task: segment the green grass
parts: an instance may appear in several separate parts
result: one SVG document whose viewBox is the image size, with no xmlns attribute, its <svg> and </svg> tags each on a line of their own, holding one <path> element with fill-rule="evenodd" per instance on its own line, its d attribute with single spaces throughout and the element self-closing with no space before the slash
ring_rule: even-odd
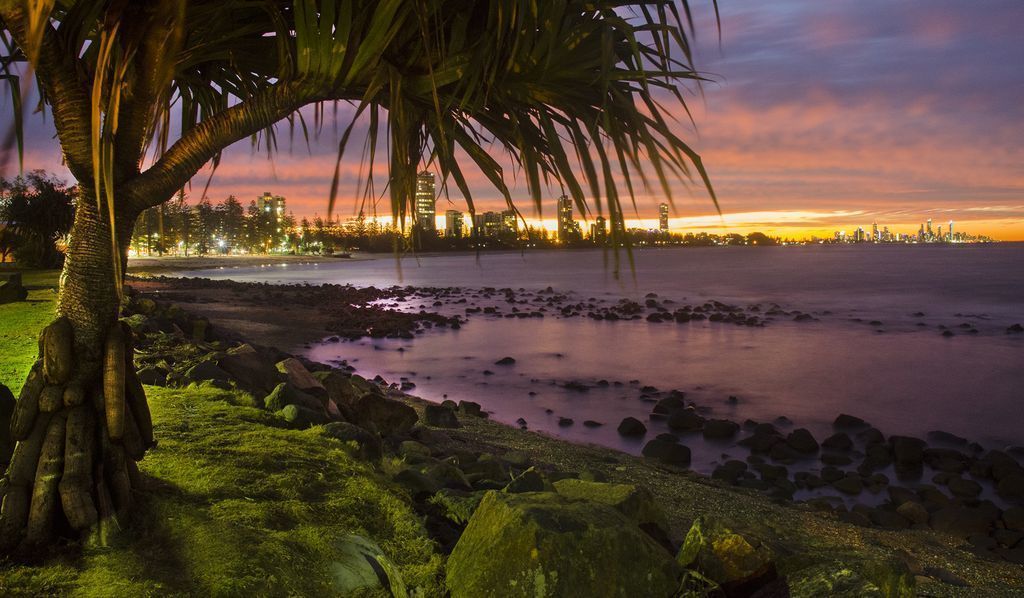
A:
<svg viewBox="0 0 1024 598">
<path fill-rule="evenodd" d="M 234 392 L 194 386 L 182 390 L 147 387 L 158 443 L 139 465 L 147 483 L 139 493 L 132 520 L 115 547 L 102 549 L 67 546 L 40 564 L 0 564 L 0 595 L 146 596 L 151 595 L 332 595 L 331 563 L 340 559 L 339 545 L 350 533 L 372 539 L 397 566 L 406 585 L 428 596 L 440 594 L 442 558 L 404 496 L 338 441 L 328 437 L 318 428 L 302 431 L 285 429 L 273 415 L 245 405 L 250 399 Z M 17 348 L 2 355 L 4 376 L 22 376 L 35 357 L 35 337 L 50 318 L 51 304 L 26 303 L 0 306 L 0 333 Z"/>
<path fill-rule="evenodd" d="M 37 338 L 40 330 L 54 318 L 58 271 L 27 271 L 22 273 L 23 283 L 29 290 L 28 301 L 0 305 L 0 383 L 9 387 L 16 396 L 32 364 L 37 357 Z M 0 272 L 8 271 L 5 267 Z"/>
</svg>

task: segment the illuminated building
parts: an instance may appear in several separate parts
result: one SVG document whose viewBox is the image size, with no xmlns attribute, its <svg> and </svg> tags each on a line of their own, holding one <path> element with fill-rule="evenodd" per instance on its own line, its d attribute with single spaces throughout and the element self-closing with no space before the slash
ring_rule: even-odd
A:
<svg viewBox="0 0 1024 598">
<path fill-rule="evenodd" d="M 669 233 L 669 207 L 667 203 L 659 203 L 659 230 L 664 233 Z"/>
<path fill-rule="evenodd" d="M 559 241 L 563 243 L 581 240 L 581 233 L 579 224 L 573 218 L 573 200 L 567 196 L 563 195 L 558 199 L 557 220 L 557 233 Z"/>
<path fill-rule="evenodd" d="M 415 200 L 415 224 L 420 230 L 432 232 L 436 232 L 436 225 L 435 218 L 436 214 L 435 203 L 435 181 L 434 174 L 426 171 L 423 171 L 417 176 Z"/>
<path fill-rule="evenodd" d="M 871 238 L 872 242 L 880 242 L 881 240 L 878 227 L 877 222 L 872 222 L 872 233 Z"/>
<path fill-rule="evenodd" d="M 446 223 L 445 230 L 445 237 L 451 237 L 458 238 L 462 237 L 464 224 L 463 213 L 456 210 L 447 210 L 445 213 L 445 219 Z"/>
<path fill-rule="evenodd" d="M 603 244 L 606 242 L 608 233 L 606 220 L 603 216 L 599 216 L 595 219 L 595 223 L 591 225 L 590 232 L 591 240 L 596 244 Z"/>
<path fill-rule="evenodd" d="M 261 213 L 270 214 L 274 216 L 275 221 L 280 218 L 285 214 L 286 205 L 286 201 L 285 197 L 278 195 L 274 195 L 269 192 L 263 192 L 265 193 L 257 198 L 257 207 Z"/>
</svg>

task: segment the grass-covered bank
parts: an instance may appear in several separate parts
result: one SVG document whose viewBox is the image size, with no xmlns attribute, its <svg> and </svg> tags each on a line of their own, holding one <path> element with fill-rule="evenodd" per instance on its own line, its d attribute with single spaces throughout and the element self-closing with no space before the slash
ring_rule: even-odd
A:
<svg viewBox="0 0 1024 598">
<path fill-rule="evenodd" d="M 274 415 L 249 406 L 251 399 L 242 393 L 195 385 L 180 389 L 146 387 L 159 443 L 139 465 L 146 482 L 129 526 L 113 548 L 99 549 L 66 546 L 30 564 L 6 562 L 0 565 L 0 595 L 144 596 L 149 595 L 331 595 L 346 583 L 338 564 L 351 547 L 352 534 L 373 540 L 396 566 L 406 586 L 422 588 L 429 596 L 439 593 L 442 559 L 407 500 L 396 487 L 319 428 L 302 431 L 284 428 Z M 37 333 L 52 319 L 56 273 L 25 274 L 25 285 L 31 287 L 29 301 L 0 306 L 0 336 L 4 348 L 0 362 L 0 381 L 16 392 L 36 356 Z"/>
<path fill-rule="evenodd" d="M 17 392 L 37 355 L 37 344 L 39 331 L 53 319 L 54 307 L 59 272 L 54 270 L 48 271 L 22 271 L 22 283 L 29 291 L 28 299 L 23 302 L 4 304 L 0 305 L 0 365 L 0 382 Z M 0 274 L 17 270 L 0 267 Z"/>
</svg>

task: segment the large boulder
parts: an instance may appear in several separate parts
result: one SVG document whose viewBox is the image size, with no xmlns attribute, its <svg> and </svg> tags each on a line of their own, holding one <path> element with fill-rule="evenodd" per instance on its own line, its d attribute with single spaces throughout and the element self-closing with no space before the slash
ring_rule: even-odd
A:
<svg viewBox="0 0 1024 598">
<path fill-rule="evenodd" d="M 741 534 L 731 529 L 722 521 L 712 518 L 699 517 L 693 523 L 677 556 L 677 562 L 682 566 L 694 569 L 720 585 L 726 596 L 751 595 L 758 589 L 776 580 L 777 576 L 774 552 L 764 543 L 748 534 Z"/>
<path fill-rule="evenodd" d="M 799 428 L 794 430 L 787 436 L 785 441 L 788 446 L 799 453 L 808 454 L 813 454 L 819 451 L 819 444 L 816 440 L 811 432 L 805 428 Z"/>
<path fill-rule="evenodd" d="M 189 382 L 215 381 L 224 382 L 228 382 L 232 380 L 231 375 L 212 361 L 206 360 L 195 365 L 186 371 L 184 375 L 184 381 Z"/>
<path fill-rule="evenodd" d="M 636 596 L 669 597 L 676 591 L 679 567 L 665 550 L 616 509 L 605 504 L 565 498 L 553 492 L 514 494 L 488 492 L 475 511 L 447 562 L 446 579 L 452 598 L 475 598 L 481 596 L 537 598 L 570 596 L 632 597 Z"/>
<path fill-rule="evenodd" d="M 256 395 L 264 395 L 272 391 L 282 380 L 282 376 L 275 368 L 274 363 L 248 344 L 243 344 L 229 350 L 225 356 L 218 360 L 218 366 L 232 376 L 240 387 Z"/>
<path fill-rule="evenodd" d="M 456 428 L 461 426 L 455 413 L 455 410 L 445 405 L 430 404 L 425 406 L 424 411 L 424 420 L 427 425 L 446 428 Z"/>
<path fill-rule="evenodd" d="M 317 398 L 300 390 L 288 382 L 282 382 L 275 387 L 273 391 L 264 398 L 263 402 L 266 409 L 273 411 L 277 411 L 284 408 L 287 405 L 297 405 L 310 410 L 320 412 L 324 412 L 323 403 Z"/>
<path fill-rule="evenodd" d="M 553 487 L 557 493 L 569 499 L 590 501 L 605 504 L 614 508 L 635 522 L 645 531 L 664 545 L 669 541 L 669 529 L 667 517 L 658 505 L 650 491 L 643 487 L 629 484 L 606 483 L 567 478 L 554 482 Z"/>
<path fill-rule="evenodd" d="M 331 402 L 337 407 L 342 417 L 350 421 L 354 420 L 353 407 L 355 402 L 364 392 L 356 388 L 352 381 L 352 376 L 340 370 L 313 371 L 313 376 L 325 387 Z"/>
<path fill-rule="evenodd" d="M 374 430 L 383 436 L 406 436 L 418 420 L 418 415 L 412 407 L 402 402 L 386 398 L 374 393 L 367 393 L 360 397 L 353 406 L 355 423 L 363 427 Z"/>
<path fill-rule="evenodd" d="M 703 427 L 705 422 L 704 418 L 691 409 L 685 409 L 673 413 L 668 419 L 667 424 L 670 429 L 678 431 L 699 431 Z"/>
<path fill-rule="evenodd" d="M 918 465 L 922 463 L 924 456 L 924 450 L 927 444 L 922 440 L 917 438 L 902 436 L 890 436 L 889 442 L 892 453 L 897 463 L 903 465 Z"/>
<path fill-rule="evenodd" d="M 276 368 L 293 386 L 306 393 L 325 400 L 328 396 L 328 392 L 321 382 L 309 372 L 303 364 L 296 358 L 291 357 L 277 363 Z"/>
</svg>

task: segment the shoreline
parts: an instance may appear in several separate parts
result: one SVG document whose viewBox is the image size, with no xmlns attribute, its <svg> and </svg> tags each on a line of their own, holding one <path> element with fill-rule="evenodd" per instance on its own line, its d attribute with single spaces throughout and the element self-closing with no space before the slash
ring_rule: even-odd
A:
<svg viewBox="0 0 1024 598">
<path fill-rule="evenodd" d="M 801 537 L 798 543 L 806 543 L 821 537 L 842 541 L 851 551 L 877 545 L 917 553 L 936 542 L 936 536 L 943 550 L 922 559 L 970 581 L 953 563 L 964 559 L 962 544 L 948 536 L 922 529 L 885 532 L 874 527 L 864 514 L 845 517 L 862 525 L 854 526 L 840 521 L 841 514 L 818 512 L 824 505 L 786 501 L 778 508 L 795 510 L 775 512 L 774 501 L 752 489 L 745 490 L 711 478 L 609 448 L 575 443 L 490 421 L 471 418 L 461 431 L 470 435 L 460 440 L 463 450 L 467 442 L 479 448 L 489 446 L 503 450 L 524 450 L 541 455 L 540 460 L 574 470 L 598 467 L 613 480 L 653 486 L 658 499 L 673 505 L 673 530 L 687 529 L 689 518 L 707 510 L 708 503 L 729 505 L 727 516 L 742 519 L 746 525 L 757 526 L 763 517 L 783 521 L 772 533 L 795 528 L 809 529 L 806 517 L 824 518 L 826 523 L 815 521 L 813 533 Z M 328 332 L 313 323 L 320 323 L 317 307 L 288 306 L 289 318 L 281 318 L 280 305 L 257 308 L 238 305 L 237 296 L 241 290 L 257 288 L 266 293 L 268 285 L 212 283 L 212 289 L 201 290 L 202 281 L 134 280 L 132 286 L 163 301 L 187 298 L 185 308 L 208 319 L 214 327 L 228 329 L 253 342 L 285 348 L 291 352 L 325 338 Z M 690 484 L 713 489 L 713 501 L 704 495 L 697 501 L 705 506 L 695 506 L 691 502 L 712 490 L 695 490 Z M 415 398 L 408 398 L 420 409 L 429 402 Z"/>
</svg>

